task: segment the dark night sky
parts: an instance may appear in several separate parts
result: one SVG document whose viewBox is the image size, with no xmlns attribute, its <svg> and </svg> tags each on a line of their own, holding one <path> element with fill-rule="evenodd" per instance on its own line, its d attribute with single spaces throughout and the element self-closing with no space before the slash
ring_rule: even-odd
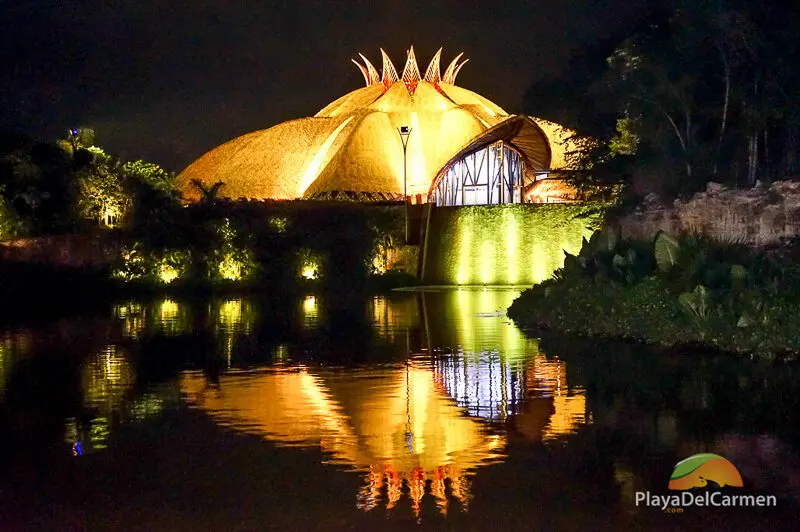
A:
<svg viewBox="0 0 800 532">
<path fill-rule="evenodd" d="M 0 128 L 13 129 L 47 139 L 58 138 L 69 125 L 94 126 L 100 146 L 127 159 L 145 158 L 177 171 L 212 147 L 238 135 L 287 120 L 312 115 L 335 98 L 364 85 L 361 75 L 351 61 L 361 51 L 380 69 L 380 46 L 387 51 L 400 71 L 408 45 L 414 45 L 422 71 L 435 51 L 443 45 L 443 68 L 461 50 L 470 61 L 459 74 L 458 84 L 488 97 L 510 112 L 519 111 L 524 91 L 532 81 L 561 72 L 573 48 L 596 41 L 641 19 L 653 0 L 575 0 L 501 1 L 451 0 L 441 1 L 329 1 L 238 2 L 217 0 L 189 2 L 104 0 L 100 1 L 11 2 L 0 0 L 0 16 L 5 25 L 1 38 L 0 104 L 3 110 Z"/>
</svg>

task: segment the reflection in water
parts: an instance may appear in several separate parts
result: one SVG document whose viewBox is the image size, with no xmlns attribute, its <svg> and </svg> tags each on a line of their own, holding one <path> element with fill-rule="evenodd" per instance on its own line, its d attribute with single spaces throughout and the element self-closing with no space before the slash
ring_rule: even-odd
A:
<svg viewBox="0 0 800 532">
<path fill-rule="evenodd" d="M 222 302 L 217 313 L 216 328 L 218 338 L 222 341 L 223 349 L 222 355 L 226 361 L 227 367 L 231 367 L 232 356 L 236 340 L 239 335 L 246 336 L 251 335 L 255 319 L 255 314 L 249 301 L 245 301 L 241 299 L 229 299 Z"/>
<path fill-rule="evenodd" d="M 285 344 L 278 344 L 275 348 L 273 355 L 273 359 L 276 364 L 282 364 L 287 362 L 289 357 L 289 347 Z"/>
<path fill-rule="evenodd" d="M 535 393 L 537 397 L 553 399 L 552 413 L 547 424 L 542 433 L 543 439 L 547 440 L 568 434 L 574 431 L 576 427 L 587 422 L 585 390 L 579 387 L 568 388 L 566 380 L 566 365 L 556 357 L 550 361 L 542 354 L 534 356 L 532 365 L 534 370 L 528 374 L 534 380 L 528 383 L 527 389 Z"/>
<path fill-rule="evenodd" d="M 83 366 L 82 379 L 84 394 L 84 401 L 87 407 L 96 409 L 106 414 L 112 412 L 121 402 L 126 392 L 135 383 L 135 374 L 123 348 L 116 345 L 107 345 L 95 355 L 89 358 Z"/>
<path fill-rule="evenodd" d="M 419 326 L 419 310 L 416 298 L 412 297 L 398 297 L 376 296 L 370 300 L 370 313 L 373 330 L 382 338 L 392 342 L 402 337 L 405 343 L 406 331 Z"/>
<path fill-rule="evenodd" d="M 84 405 L 91 414 L 91 419 L 82 421 L 70 417 L 66 423 L 66 441 L 72 445 L 74 454 L 83 454 L 84 451 L 106 449 L 109 432 L 109 420 L 125 402 L 126 395 L 135 383 L 135 373 L 125 351 L 118 345 L 107 345 L 93 356 L 88 358 L 82 369 L 82 388 L 84 392 Z"/>
<path fill-rule="evenodd" d="M 187 320 L 188 317 L 184 311 L 185 305 L 179 303 L 171 299 L 167 298 L 160 303 L 156 317 L 156 325 L 160 332 L 166 335 L 176 335 L 188 331 Z"/>
<path fill-rule="evenodd" d="M 6 387 L 6 382 L 12 366 L 16 361 L 25 356 L 30 352 L 32 340 L 29 332 L 16 332 L 0 333 L 0 399 Z"/>
<path fill-rule="evenodd" d="M 465 507 L 469 498 L 469 476 L 479 467 L 501 458 L 507 439 L 501 423 L 512 417 L 520 435 L 538 442 L 573 432 L 584 420 L 585 402 L 582 388 L 567 388 L 564 362 L 547 360 L 504 316 L 502 310 L 516 293 L 490 290 L 470 291 L 463 290 L 437 294 L 436 304 L 430 306 L 424 294 L 401 298 L 374 297 L 370 303 L 373 327 L 380 337 L 392 341 L 403 331 L 402 349 L 406 349 L 407 331 L 422 319 L 424 350 L 400 364 L 334 370 L 326 367 L 296 366 L 282 370 L 272 367 L 255 373 L 230 371 L 211 387 L 201 372 L 184 372 L 179 383 L 188 403 L 208 413 L 219 425 L 261 436 L 280 445 L 321 448 L 330 463 L 346 466 L 364 474 L 365 483 L 357 495 L 358 506 L 366 511 L 380 504 L 391 510 L 405 492 L 416 512 L 424 494 L 432 495 L 443 513 L 453 498 Z M 319 301 L 312 295 L 302 300 L 303 328 L 319 327 Z M 275 361 L 288 362 L 287 346 L 280 344 L 275 351 Z M 452 344 L 458 346 L 456 352 L 447 352 Z"/>
<path fill-rule="evenodd" d="M 302 302 L 302 324 L 304 329 L 314 329 L 318 326 L 319 314 L 318 298 L 314 295 L 306 295 Z"/>
<path fill-rule="evenodd" d="M 697 452 L 719 452 L 736 463 L 749 487 L 796 501 L 800 488 L 800 463 L 797 459 L 798 366 L 768 365 L 722 357 L 654 357 L 640 346 L 547 341 L 528 340 L 503 315 L 515 292 L 479 289 L 405 294 L 351 301 L 332 310 L 328 298 L 305 297 L 280 303 L 248 297 L 185 301 L 170 299 L 120 303 L 108 320 L 58 322 L 30 332 L 0 332 L 0 427 L 12 462 L 28 442 L 60 446 L 62 459 L 91 453 L 77 468 L 66 467 L 68 492 L 73 472 L 85 468 L 80 499 L 109 501 L 114 517 L 119 506 L 102 491 L 109 486 L 125 501 L 153 488 L 155 498 L 172 497 L 153 485 L 189 481 L 205 500 L 228 500 L 238 513 L 240 500 L 254 496 L 254 486 L 296 483 L 303 491 L 258 490 L 269 511 L 304 501 L 357 474 L 363 483 L 344 496 L 363 520 L 382 519 L 381 510 L 392 510 L 391 518 L 405 519 L 409 507 L 422 522 L 436 508 L 457 522 L 466 507 L 477 529 L 507 519 L 517 526 L 531 514 L 514 515 L 514 510 L 541 500 L 581 500 L 575 508 L 541 504 L 530 526 L 591 524 L 595 514 L 644 515 L 632 502 L 634 491 L 661 490 L 675 462 Z M 328 467 L 319 466 L 316 452 L 268 451 L 271 463 L 251 468 L 263 455 L 264 445 L 215 430 L 212 424 L 267 440 L 277 447 L 320 450 Z M 324 515 L 340 510 L 324 499 L 316 509 Z M 118 431 L 123 423 L 142 423 L 143 430 Z M 234 477 L 232 484 L 207 481 L 215 475 Z M 157 473 L 143 459 L 158 456 Z M 649 528 L 624 522 L 615 529 Z M 156 421 L 166 410 L 170 424 Z M 208 458 L 221 449 L 223 459 Z"/>
<path fill-rule="evenodd" d="M 434 349 L 456 345 L 454 354 L 444 353 L 435 358 L 437 379 L 451 397 L 471 415 L 494 421 L 504 421 L 511 415 L 517 429 L 530 440 L 547 440 L 574 432 L 579 425 L 585 422 L 585 390 L 576 386 L 568 387 L 566 380 L 566 364 L 557 358 L 549 361 L 539 350 L 536 341 L 529 339 L 505 317 L 505 310 L 518 294 L 516 290 L 466 289 L 436 295 L 422 294 L 421 300 L 426 317 L 429 341 Z"/>
<path fill-rule="evenodd" d="M 356 508 L 366 512 L 372 510 L 382 504 L 389 510 L 397 506 L 405 489 L 408 493 L 413 513 L 419 517 L 422 498 L 427 494 L 433 496 L 439 512 L 446 515 L 451 500 L 457 500 L 461 507 L 466 508 L 469 498 L 469 480 L 463 473 L 449 466 L 441 466 L 430 472 L 417 467 L 409 474 L 396 471 L 389 466 L 371 466 L 364 485 L 359 489 L 356 500 Z"/>
<path fill-rule="evenodd" d="M 169 298 L 165 298 L 146 305 L 139 302 L 129 301 L 114 305 L 112 313 L 113 317 L 121 322 L 121 335 L 125 338 L 136 339 L 141 337 L 144 332 L 153 333 L 159 333 L 171 336 L 189 332 L 190 318 L 186 305 Z"/>
<path fill-rule="evenodd" d="M 325 336 L 333 328 L 350 327 L 351 323 L 326 322 L 332 315 L 317 296 L 308 295 L 298 300 L 300 325 L 311 344 L 279 342 L 264 351 L 272 354 L 271 363 L 248 373 L 237 368 L 237 345 L 257 331 L 258 306 L 256 300 L 238 297 L 191 304 L 166 297 L 148 303 L 126 301 L 112 307 L 117 332 L 82 360 L 80 375 L 84 409 L 65 420 L 65 438 L 76 456 L 107 448 L 109 436 L 120 422 L 142 421 L 161 413 L 171 400 L 165 389 L 149 389 L 136 380 L 142 357 L 176 356 L 172 349 L 193 353 L 206 344 L 194 342 L 193 323 L 215 334 L 217 350 L 209 360 L 226 360 L 227 372 L 184 371 L 170 386 L 191 406 L 207 413 L 217 424 L 262 437 L 282 446 L 317 447 L 325 453 L 326 461 L 363 474 L 363 485 L 355 496 L 358 507 L 366 511 L 381 506 L 391 510 L 406 496 L 416 513 L 425 494 L 433 497 L 442 514 L 455 502 L 465 508 L 470 498 L 470 479 L 477 469 L 504 457 L 509 431 L 533 442 L 572 433 L 585 419 L 584 390 L 567 384 L 564 362 L 542 356 L 535 341 L 529 340 L 505 318 L 504 311 L 517 292 L 479 289 L 373 297 L 365 301 L 365 318 L 379 344 L 395 353 L 395 363 L 346 368 L 299 364 L 292 355 L 314 353 L 315 346 L 339 341 Z M 30 336 L 5 334 L 0 341 L 0 385 L 6 377 L 11 361 L 25 352 Z M 363 334 L 363 324 L 351 324 Z M 375 345 L 364 341 L 365 352 Z"/>
<path fill-rule="evenodd" d="M 113 317 L 122 321 L 122 335 L 126 338 L 138 338 L 145 329 L 145 315 L 143 305 L 138 302 L 130 301 L 114 305 L 113 310 Z"/>
<path fill-rule="evenodd" d="M 369 488 L 361 492 L 360 503 L 369 508 L 376 504 L 375 496 L 384 484 L 391 489 L 387 507 L 393 506 L 399 496 L 399 486 L 403 481 L 410 485 L 413 503 L 418 506 L 426 480 L 449 478 L 457 486 L 465 485 L 464 472 L 498 456 L 496 451 L 504 445 L 504 438 L 491 432 L 477 420 L 465 415 L 436 384 L 432 369 L 411 364 L 346 372 L 305 368 L 286 371 L 269 371 L 254 375 L 227 375 L 221 378 L 219 388 L 210 389 L 202 375 L 193 371 L 181 376 L 181 388 L 190 404 L 206 411 L 219 424 L 259 435 L 283 445 L 317 446 L 329 457 L 328 461 L 368 473 Z"/>
<path fill-rule="evenodd" d="M 610 497 L 619 514 L 636 514 L 632 492 L 662 488 L 674 462 L 696 452 L 721 452 L 738 466 L 750 487 L 796 498 L 800 488 L 796 450 L 780 438 L 795 433 L 797 368 L 751 365 L 721 357 L 698 364 L 696 359 L 662 359 L 642 355 L 641 347 L 588 345 L 585 350 L 551 343 L 543 354 L 538 341 L 526 338 L 503 314 L 517 292 L 480 289 L 402 294 L 370 298 L 332 309 L 327 299 L 311 296 L 280 303 L 247 297 L 186 301 L 171 299 L 120 303 L 108 321 L 60 323 L 35 332 L 0 332 L 0 423 L 8 423 L 12 442 L 66 440 L 75 456 L 102 452 L 103 460 L 87 457 L 85 468 L 100 464 L 109 478 L 134 466 L 142 445 L 156 447 L 168 467 L 181 462 L 161 451 L 163 425 L 153 421 L 166 410 L 180 423 L 169 423 L 174 441 L 209 437 L 210 448 L 258 453 L 246 439 L 222 437 L 208 423 L 267 440 L 276 446 L 321 450 L 324 462 L 336 467 L 296 466 L 287 450 L 270 454 L 278 459 L 273 472 L 286 480 L 325 488 L 334 476 L 358 475 L 363 483 L 346 497 L 370 519 L 385 510 L 402 519 L 408 507 L 424 521 L 429 507 L 454 517 L 467 507 L 480 519 L 488 498 L 503 510 L 489 510 L 484 517 L 502 519 L 502 512 L 544 495 L 586 493 L 585 485 L 602 487 L 604 509 Z M 118 446 L 120 424 L 140 422 L 156 430 L 143 430 L 127 444 Z M 235 459 L 218 463 L 219 471 L 247 475 Z M 294 495 L 270 494 L 279 504 L 300 499 Z M 597 452 L 609 433 L 615 443 Z M 559 509 L 545 509 L 543 516 L 558 515 Z M 641 450 L 646 448 L 649 460 L 643 467 Z M 36 414 L 50 409 L 53 414 L 37 419 Z"/>
<path fill-rule="evenodd" d="M 454 355 L 437 357 L 436 362 L 436 378 L 448 395 L 454 399 L 472 415 L 495 421 L 503 420 L 510 414 L 517 413 L 513 410 L 521 404 L 524 394 L 524 366 L 516 364 L 513 365 L 502 359 L 499 352 L 479 353 L 466 353 L 460 351 Z"/>
</svg>

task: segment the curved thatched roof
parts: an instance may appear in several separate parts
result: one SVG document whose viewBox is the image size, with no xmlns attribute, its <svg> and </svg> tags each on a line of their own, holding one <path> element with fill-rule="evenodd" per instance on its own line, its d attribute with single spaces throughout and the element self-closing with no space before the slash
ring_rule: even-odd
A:
<svg viewBox="0 0 800 532">
<path fill-rule="evenodd" d="M 398 74 L 390 63 L 384 65 L 385 73 L 380 77 L 374 69 L 363 68 L 367 86 L 348 93 L 325 107 L 313 117 L 285 122 L 270 128 L 241 136 L 213 149 L 188 166 L 178 177 L 178 184 L 187 200 L 197 200 L 201 193 L 193 181 L 198 180 L 207 187 L 218 181 L 225 183 L 220 192 L 222 197 L 257 199 L 287 199 L 330 196 L 340 193 L 385 197 L 399 196 L 404 192 L 403 147 L 396 128 L 408 125 L 412 130 L 407 146 L 406 163 L 407 190 L 409 194 L 427 194 L 431 183 L 441 168 L 470 141 L 510 118 L 504 110 L 484 97 L 453 84 L 459 66 L 451 64 L 444 76 L 439 75 L 438 61 L 427 69 L 423 80 L 415 62 Z"/>
<path fill-rule="evenodd" d="M 577 151 L 578 147 L 576 141 L 576 132 L 566 128 L 556 123 L 534 117 L 531 117 L 544 132 L 548 138 L 551 149 L 551 154 L 550 169 L 555 170 L 572 170 L 574 169 L 570 164 L 569 157 L 569 153 Z"/>
<path fill-rule="evenodd" d="M 187 201 L 200 199 L 200 191 L 191 181 L 198 180 L 207 186 L 219 181 L 225 183 L 220 195 L 228 198 L 277 199 L 290 199 L 299 196 L 298 187 L 303 174 L 300 170 L 309 166 L 315 153 L 307 147 L 321 145 L 347 118 L 318 118 L 314 117 L 285 122 L 271 128 L 250 133 L 234 139 L 208 152 L 185 169 L 177 178 L 179 187 Z"/>
<path fill-rule="evenodd" d="M 449 157 L 473 136 L 486 128 L 479 116 L 454 102 L 425 82 L 421 82 L 412 97 L 402 84 L 395 84 L 380 98 L 367 108 L 367 114 L 357 116 L 352 132 L 344 141 L 340 149 L 305 192 L 306 196 L 332 191 L 385 192 L 401 194 L 403 190 L 403 150 L 397 128 L 406 125 L 412 128 L 406 153 L 408 194 L 426 194 L 432 178 Z M 348 112 L 361 112 L 356 107 Z"/>
</svg>

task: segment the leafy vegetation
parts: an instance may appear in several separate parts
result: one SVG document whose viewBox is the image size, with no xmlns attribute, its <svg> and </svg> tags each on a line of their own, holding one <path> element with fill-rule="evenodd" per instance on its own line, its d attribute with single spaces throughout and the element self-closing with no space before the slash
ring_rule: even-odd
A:
<svg viewBox="0 0 800 532">
<path fill-rule="evenodd" d="M 740 0 L 727 1 L 679 1 L 668 11 L 655 9 L 637 25 L 588 50 L 576 52 L 561 78 L 548 79 L 531 86 L 526 97 L 531 112 L 569 127 L 594 140 L 583 144 L 571 155 L 572 165 L 580 170 L 569 177 L 582 190 L 596 189 L 598 185 L 625 184 L 629 193 L 639 196 L 654 192 L 667 196 L 692 194 L 711 180 L 730 186 L 753 186 L 757 180 L 767 181 L 796 176 L 799 170 L 797 157 L 800 115 L 795 96 L 800 90 L 800 79 L 794 64 L 800 45 L 795 29 L 800 18 L 800 8 L 796 2 L 751 3 Z"/>
<path fill-rule="evenodd" d="M 509 309 L 509 316 L 522 326 L 557 330 L 584 335 L 627 338 L 663 345 L 704 344 L 728 351 L 773 355 L 784 352 L 800 353 L 800 333 L 795 324 L 800 315 L 800 268 L 791 264 L 782 264 L 761 253 L 755 253 L 735 243 L 722 243 L 688 233 L 676 239 L 662 231 L 650 242 L 621 239 L 613 229 L 604 229 L 594 233 L 577 255 L 567 254 L 564 267 L 556 272 L 553 278 L 526 290 Z"/>
<path fill-rule="evenodd" d="M 234 201 L 216 199 L 179 207 L 164 208 L 156 225 L 148 223 L 146 227 L 134 226 L 130 232 L 132 242 L 112 270 L 114 278 L 129 283 L 177 286 L 243 284 L 290 287 L 307 285 L 342 290 L 359 290 L 374 282 L 384 285 L 381 276 L 393 279 L 395 285 L 402 279 L 386 265 L 386 257 L 402 247 L 402 210 L 394 207 L 367 206 L 350 204 L 327 204 L 318 202 Z M 402 277 L 403 284 L 408 284 L 409 278 Z"/>
<path fill-rule="evenodd" d="M 69 131 L 67 138 L 54 142 L 36 142 L 21 136 L 5 136 L 0 139 L 0 239 L 86 231 L 101 227 L 131 226 L 158 215 L 166 203 L 175 203 L 178 197 L 173 186 L 174 175 L 155 164 L 142 161 L 123 162 L 95 145 L 95 136 L 93 130 L 82 128 Z"/>
<path fill-rule="evenodd" d="M 123 161 L 98 148 L 93 130 L 85 128 L 70 130 L 66 138 L 52 143 L 35 142 L 23 137 L 0 138 L 0 239 L 67 233 L 82 233 L 117 227 L 116 237 L 126 243 L 121 257 L 111 266 L 110 277 L 116 281 L 139 286 L 166 286 L 247 284 L 288 286 L 307 284 L 331 286 L 346 290 L 362 288 L 369 282 L 409 284 L 410 278 L 391 271 L 402 244 L 402 212 L 394 208 L 332 205 L 315 202 L 235 202 L 219 197 L 222 181 L 208 187 L 195 183 L 202 195 L 199 202 L 183 207 L 174 184 L 174 174 L 146 161 Z"/>
</svg>

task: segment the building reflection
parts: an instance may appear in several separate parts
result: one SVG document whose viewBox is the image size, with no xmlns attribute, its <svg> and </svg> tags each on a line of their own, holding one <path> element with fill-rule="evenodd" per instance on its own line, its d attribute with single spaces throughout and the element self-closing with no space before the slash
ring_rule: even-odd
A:
<svg viewBox="0 0 800 532">
<path fill-rule="evenodd" d="M 383 491 L 388 490 L 386 505 L 391 509 L 399 499 L 402 485 L 406 484 L 414 507 L 418 508 L 428 480 L 435 480 L 433 494 L 445 507 L 447 502 L 443 486 L 446 479 L 452 487 L 452 494 L 466 503 L 468 471 L 499 457 L 505 438 L 474 418 L 467 416 L 436 384 L 431 368 L 411 364 L 360 371 L 334 372 L 330 370 L 303 368 L 285 371 L 267 371 L 257 375 L 231 374 L 221 376 L 219 388 L 210 388 L 201 373 L 184 373 L 181 379 L 181 388 L 189 404 L 205 411 L 220 425 L 259 435 L 281 445 L 319 448 L 331 462 L 352 468 L 365 474 L 366 483 L 358 495 L 358 504 L 365 509 L 375 507 Z"/>
<path fill-rule="evenodd" d="M 430 472 L 418 467 L 409 474 L 404 474 L 385 466 L 372 466 L 366 477 L 366 481 L 358 491 L 356 503 L 357 508 L 364 511 L 370 511 L 382 505 L 388 510 L 395 508 L 406 491 L 411 504 L 412 511 L 419 517 L 422 499 L 426 495 L 432 495 L 440 513 L 447 514 L 451 500 L 456 500 L 463 508 L 469 503 L 470 483 L 468 476 L 463 472 L 448 466 L 440 466 Z"/>
<path fill-rule="evenodd" d="M 287 365 L 253 373 L 231 371 L 221 376 L 219 384 L 211 387 L 201 372 L 182 373 L 179 386 L 188 404 L 207 413 L 219 425 L 260 436 L 279 445 L 321 449 L 326 461 L 361 472 L 365 480 L 356 497 L 358 507 L 366 511 L 382 506 L 391 510 L 406 496 L 417 513 L 424 495 L 431 495 L 442 513 L 455 501 L 466 507 L 470 496 L 470 477 L 478 468 L 503 458 L 509 436 L 543 442 L 573 433 L 587 419 L 584 389 L 568 386 L 565 362 L 542 356 L 535 341 L 529 340 L 505 318 L 503 310 L 516 294 L 510 291 L 452 291 L 437 296 L 433 305 L 422 295 L 402 299 L 374 298 L 371 303 L 373 325 L 380 337 L 391 339 L 415 327 L 423 329 L 412 336 L 422 341 L 404 363 L 337 370 L 325 367 Z M 302 300 L 305 319 L 315 315 L 317 301 Z"/>
<path fill-rule="evenodd" d="M 369 312 L 373 328 L 379 337 L 392 343 L 401 338 L 405 340 L 407 331 L 419 327 L 419 321 L 420 310 L 415 297 L 398 297 L 376 296 L 369 301 Z"/>
<path fill-rule="evenodd" d="M 392 509 L 407 500 L 416 513 L 427 495 L 442 512 L 469 504 L 471 478 L 478 469 L 504 458 L 509 440 L 546 441 L 572 433 L 586 420 L 584 390 L 568 383 L 565 362 L 542 355 L 535 340 L 528 339 L 506 319 L 504 310 L 517 294 L 512 291 L 478 289 L 369 298 L 364 303 L 371 330 L 397 355 L 387 359 L 397 362 L 348 369 L 296 364 L 291 356 L 297 346 L 281 337 L 271 349 L 276 363 L 254 372 L 235 370 L 237 343 L 255 335 L 259 307 L 247 298 L 214 299 L 198 307 L 168 297 L 147 303 L 125 302 L 113 307 L 118 331 L 91 348 L 80 369 L 84 411 L 67 420 L 66 436 L 76 454 L 104 448 L 111 432 L 120 421 L 142 420 L 161 412 L 179 393 L 172 380 L 170 393 L 137 385 L 137 370 L 142 356 L 160 355 L 159 351 L 145 353 L 142 344 L 127 340 L 156 336 L 154 346 L 195 350 L 194 338 L 159 338 L 198 330 L 215 334 L 217 355 L 228 360 L 227 368 L 213 384 L 202 371 L 181 372 L 177 386 L 182 400 L 208 414 L 219 425 L 257 435 L 278 445 L 320 449 L 325 461 L 358 471 L 364 483 L 354 496 L 358 507 L 366 511 L 380 507 Z M 306 296 L 297 301 L 301 330 L 320 328 L 320 318 L 333 315 L 316 296 Z M 24 351 L 25 337 L 0 336 L 0 386 L 14 354 Z M 363 348 L 368 356 L 375 345 L 365 342 Z"/>
<path fill-rule="evenodd" d="M 586 421 L 586 401 L 584 388 L 567 385 L 566 364 L 557 358 L 549 359 L 540 352 L 536 340 L 528 338 L 505 317 L 505 310 L 518 295 L 516 291 L 481 288 L 459 290 L 420 299 L 425 319 L 426 334 L 432 350 L 440 352 L 432 360 L 436 381 L 468 414 L 494 422 L 510 422 L 520 435 L 529 440 L 549 440 L 571 433 Z"/>
</svg>

